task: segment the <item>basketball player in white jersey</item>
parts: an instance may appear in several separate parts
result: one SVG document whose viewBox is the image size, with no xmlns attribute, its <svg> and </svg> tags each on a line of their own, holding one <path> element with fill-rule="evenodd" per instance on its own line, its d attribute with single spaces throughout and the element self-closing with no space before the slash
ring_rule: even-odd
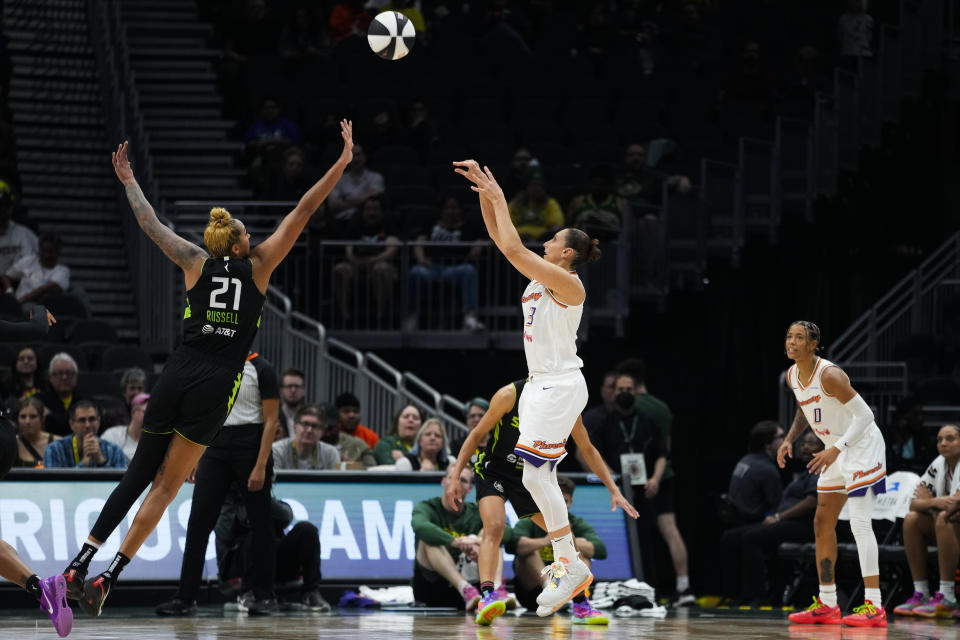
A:
<svg viewBox="0 0 960 640">
<path fill-rule="evenodd" d="M 789 326 L 785 342 L 786 356 L 796 362 L 787 372 L 786 383 L 796 395 L 798 410 L 792 426 L 777 453 L 778 465 L 784 467 L 786 457 L 792 455 L 792 443 L 809 425 L 825 445 L 825 449 L 815 455 L 808 465 L 809 473 L 821 473 L 818 483 L 818 503 L 814 520 L 817 565 L 820 585 L 819 595 L 809 609 L 789 615 L 790 622 L 805 624 L 844 624 L 856 626 L 887 627 L 879 586 L 878 546 L 870 521 L 876 495 L 885 492 L 886 462 L 884 441 L 870 408 L 852 387 L 846 374 L 837 366 L 819 356 L 821 337 L 819 328 L 810 321 L 798 321 Z M 836 526 L 841 509 L 849 499 L 850 527 L 856 542 L 865 589 L 864 604 L 844 618 L 837 604 L 835 568 L 837 556 Z"/>
<path fill-rule="evenodd" d="M 511 220 L 504 195 L 489 169 L 471 161 L 454 162 L 456 172 L 473 182 L 471 189 L 479 193 L 482 215 L 487 231 L 496 246 L 516 269 L 531 280 L 522 296 L 523 324 L 523 342 L 530 376 L 519 398 L 519 437 L 514 452 L 525 460 L 522 481 L 543 516 L 556 560 L 548 569 L 551 573 L 543 591 L 537 599 L 539 616 L 548 616 L 579 594 L 593 581 L 593 575 L 576 551 L 563 496 L 557 483 L 556 466 L 566 454 L 565 443 L 578 417 L 586 405 L 588 393 L 576 347 L 576 339 L 586 294 L 582 283 L 576 274 L 576 267 L 599 258 L 598 242 L 577 229 L 563 229 L 544 243 L 543 257 L 525 248 Z"/>
</svg>

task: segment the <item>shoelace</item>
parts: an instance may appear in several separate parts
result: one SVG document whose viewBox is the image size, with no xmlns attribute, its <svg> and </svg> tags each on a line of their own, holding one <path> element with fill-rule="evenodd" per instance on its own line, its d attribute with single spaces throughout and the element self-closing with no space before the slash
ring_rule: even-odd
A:
<svg viewBox="0 0 960 640">
<path fill-rule="evenodd" d="M 561 577 L 567 573 L 566 569 L 562 563 L 554 561 L 551 565 L 547 566 L 541 571 L 541 575 L 546 575 L 549 571 L 552 579 L 548 587 L 556 588 L 556 583 Z"/>
<path fill-rule="evenodd" d="M 866 602 L 859 607 L 853 608 L 853 613 L 856 615 L 864 614 L 865 613 L 869 615 L 875 615 L 878 609 L 870 602 Z"/>
<path fill-rule="evenodd" d="M 805 610 L 809 611 L 814 610 L 823 606 L 825 606 L 818 597 L 814 596 L 813 599 L 813 603 Z"/>
</svg>

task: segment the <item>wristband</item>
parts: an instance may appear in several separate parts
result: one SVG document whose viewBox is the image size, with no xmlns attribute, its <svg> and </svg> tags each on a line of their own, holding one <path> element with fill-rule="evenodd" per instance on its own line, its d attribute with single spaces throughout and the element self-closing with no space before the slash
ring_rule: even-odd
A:
<svg viewBox="0 0 960 640">
<path fill-rule="evenodd" d="M 776 521 L 779 522 L 781 521 L 781 516 L 779 512 L 776 512 L 774 516 Z"/>
</svg>

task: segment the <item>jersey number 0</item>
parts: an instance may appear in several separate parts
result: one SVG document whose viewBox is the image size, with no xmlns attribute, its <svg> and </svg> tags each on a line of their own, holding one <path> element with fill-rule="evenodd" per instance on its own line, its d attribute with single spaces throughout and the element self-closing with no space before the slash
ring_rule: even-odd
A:
<svg viewBox="0 0 960 640">
<path fill-rule="evenodd" d="M 232 311 L 238 311 L 240 304 L 242 281 L 236 278 L 214 277 L 211 280 L 221 286 L 210 293 L 209 308 L 224 309 L 227 307 L 227 303 L 219 301 L 220 294 L 225 294 L 229 289 L 231 284 L 234 285 L 234 297 Z"/>
</svg>

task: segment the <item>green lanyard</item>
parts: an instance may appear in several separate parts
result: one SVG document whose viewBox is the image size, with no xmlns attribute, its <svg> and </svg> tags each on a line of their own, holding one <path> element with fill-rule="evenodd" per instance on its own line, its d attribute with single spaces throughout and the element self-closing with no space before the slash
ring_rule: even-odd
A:
<svg viewBox="0 0 960 640">
<path fill-rule="evenodd" d="M 624 441 L 627 445 L 630 453 L 634 453 L 632 442 L 636 435 L 637 431 L 638 415 L 634 414 L 631 428 L 629 436 L 624 426 L 622 418 L 618 421 L 619 426 L 624 438 Z"/>
<path fill-rule="evenodd" d="M 315 445 L 313 453 L 313 459 L 310 463 L 310 469 L 314 470 L 318 470 L 318 451 Z M 292 440 L 291 445 L 293 457 L 294 465 L 295 468 L 299 468 L 299 458 L 296 446 Z"/>
<path fill-rule="evenodd" d="M 76 434 L 73 437 L 73 450 L 75 457 L 75 466 L 79 466 L 80 458 L 78 447 Z"/>
</svg>

